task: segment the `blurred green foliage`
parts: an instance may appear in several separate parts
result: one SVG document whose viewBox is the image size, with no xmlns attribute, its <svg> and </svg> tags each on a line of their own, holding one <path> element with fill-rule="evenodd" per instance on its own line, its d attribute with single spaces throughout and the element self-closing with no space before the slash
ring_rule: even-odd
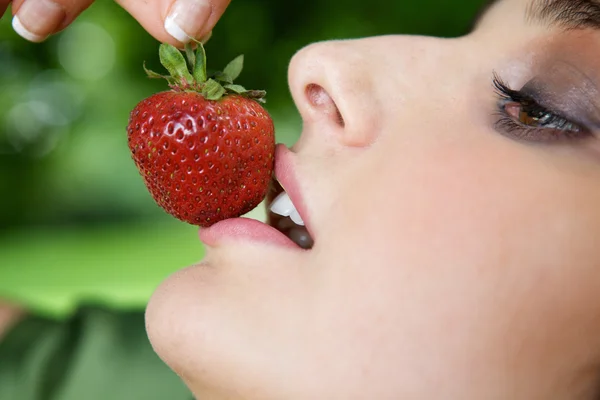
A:
<svg viewBox="0 0 600 400">
<path fill-rule="evenodd" d="M 142 69 L 143 60 L 151 69 L 162 71 L 158 58 L 158 43 L 141 28 L 133 18 L 111 1 L 101 0 L 92 5 L 71 27 L 41 44 L 27 43 L 12 31 L 9 11 L 0 22 L 0 296 L 16 299 L 39 311 L 58 313 L 68 310 L 79 299 L 90 297 L 120 305 L 143 305 L 154 287 L 171 271 L 200 260 L 203 253 L 194 228 L 166 216 L 151 200 L 130 158 L 125 131 L 129 112 L 137 102 L 154 92 L 166 89 L 163 82 L 146 79 Z M 278 140 L 290 144 L 297 138 L 301 124 L 288 91 L 286 74 L 289 60 L 296 51 L 311 42 L 386 34 L 418 34 L 450 37 L 466 34 L 482 0 L 449 1 L 445 0 L 233 0 L 206 47 L 209 69 L 221 68 L 238 54 L 245 54 L 246 65 L 240 81 L 245 87 L 267 89 L 267 108 L 274 118 Z"/>
</svg>

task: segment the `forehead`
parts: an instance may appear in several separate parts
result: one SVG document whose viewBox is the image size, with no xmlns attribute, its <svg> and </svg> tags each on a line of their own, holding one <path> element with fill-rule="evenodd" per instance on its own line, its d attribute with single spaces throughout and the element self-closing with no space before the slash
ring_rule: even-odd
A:
<svg viewBox="0 0 600 400">
<path fill-rule="evenodd" d="M 479 11 L 477 15 L 476 21 L 478 21 L 486 12 L 490 10 L 491 7 L 500 2 L 505 0 L 483 0 Z M 522 0 L 525 1 L 530 1 L 528 0 Z"/>
<path fill-rule="evenodd" d="M 528 24 L 541 24 L 547 27 L 558 28 L 565 30 L 582 30 L 587 29 L 600 30 L 600 0 L 486 0 L 476 18 L 472 27 L 476 27 L 492 8 L 501 5 L 512 6 L 507 8 L 514 12 L 521 10 L 524 14 L 524 22 Z"/>
<path fill-rule="evenodd" d="M 481 5 L 473 20 L 471 25 L 471 29 L 474 30 L 482 21 L 487 14 L 500 3 L 504 3 L 510 0 L 482 0 Z M 526 4 L 537 0 L 520 0 L 521 2 Z"/>
</svg>

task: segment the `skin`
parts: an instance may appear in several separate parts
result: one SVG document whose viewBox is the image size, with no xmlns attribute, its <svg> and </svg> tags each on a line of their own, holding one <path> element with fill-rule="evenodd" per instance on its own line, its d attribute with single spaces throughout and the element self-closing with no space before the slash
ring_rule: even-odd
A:
<svg viewBox="0 0 600 400">
<path fill-rule="evenodd" d="M 498 99 L 490 85 L 494 71 L 512 88 L 519 89 L 535 76 L 543 79 L 557 62 L 569 61 L 593 79 L 595 52 L 588 49 L 600 46 L 600 34 L 592 31 L 563 32 L 555 28 L 525 24 L 523 17 L 528 0 L 503 0 L 489 11 L 473 33 L 457 39 L 395 36 L 317 43 L 299 51 L 290 63 L 289 86 L 304 122 L 301 138 L 292 149 L 294 167 L 310 220 L 316 246 L 307 252 L 262 243 L 230 240 L 208 249 L 204 261 L 171 275 L 156 291 L 147 307 L 147 330 L 153 346 L 162 359 L 181 376 L 199 399 L 466 399 L 565 400 L 597 398 L 600 378 L 600 253 L 600 147 L 595 139 L 566 142 L 535 143 L 520 141 L 495 126 Z M 580 89 L 579 97 L 594 92 Z M 554 81 L 556 92 L 565 85 Z"/>
<path fill-rule="evenodd" d="M 600 34 L 592 31 L 563 32 L 556 28 L 524 23 L 526 0 L 504 0 L 488 12 L 473 34 L 454 39 L 395 36 L 317 43 L 299 51 L 291 61 L 288 83 L 303 120 L 302 138 L 292 147 L 294 166 L 310 219 L 316 246 L 308 252 L 259 243 L 231 239 L 209 248 L 203 262 L 173 274 L 157 289 L 147 308 L 147 332 L 156 351 L 185 381 L 199 399 L 481 399 L 564 400 L 597 398 L 600 360 L 600 252 L 600 156 L 596 138 L 570 142 L 536 143 L 519 141 L 495 127 L 498 99 L 490 83 L 495 70 L 511 88 L 519 89 L 536 74 L 543 78 L 549 63 L 572 56 L 559 50 L 585 41 L 600 47 Z M 576 66 L 585 70 L 597 62 L 596 52 L 588 51 L 578 55 Z M 339 124 L 334 107 L 339 109 L 345 124 Z"/>
<path fill-rule="evenodd" d="M 148 31 L 148 33 L 161 42 L 166 42 L 179 47 L 184 47 L 181 43 L 169 35 L 164 28 L 164 22 L 175 0 L 114 0 L 128 12 Z M 64 20 L 57 26 L 48 26 L 49 31 L 36 31 L 34 33 L 40 36 L 45 36 L 57 33 L 69 26 L 75 19 L 93 3 L 93 0 L 52 0 L 63 8 L 66 14 Z M 229 4 L 231 0 L 208 0 L 212 8 L 212 12 L 205 25 L 198 32 L 196 39 L 201 40 L 207 38 Z M 22 6 L 26 1 L 37 1 L 35 0 L 0 0 L 0 17 L 4 14 L 10 4 L 13 16 L 17 14 Z"/>
</svg>

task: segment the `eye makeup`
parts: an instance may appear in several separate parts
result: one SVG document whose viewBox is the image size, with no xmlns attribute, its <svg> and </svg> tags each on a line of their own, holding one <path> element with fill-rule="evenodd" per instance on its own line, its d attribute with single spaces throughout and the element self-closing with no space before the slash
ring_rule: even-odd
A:
<svg viewBox="0 0 600 400">
<path fill-rule="evenodd" d="M 537 75 L 528 82 L 521 88 L 520 92 L 534 99 L 540 106 L 556 112 L 577 123 L 596 130 L 600 129 L 600 92 L 592 79 L 574 65 L 565 61 L 557 61 L 540 70 Z"/>
<path fill-rule="evenodd" d="M 579 139 L 589 137 L 596 137 L 600 140 L 600 92 L 598 82 L 600 64 L 597 57 L 590 57 L 590 50 L 596 48 L 600 51 L 600 41 L 581 34 L 572 34 L 563 36 L 535 49 L 538 54 L 534 59 L 529 73 L 533 77 L 517 88 L 513 88 L 506 84 L 499 75 L 494 75 L 493 81 L 498 97 L 496 129 L 507 135 L 520 140 L 541 142 L 552 141 L 559 139 Z M 580 49 L 582 39 L 588 45 L 583 53 L 573 51 Z"/>
<path fill-rule="evenodd" d="M 497 115 L 498 119 L 495 124 L 495 128 L 503 134 L 512 138 L 532 142 L 552 142 L 565 139 L 580 139 L 590 137 L 592 133 L 584 127 L 563 116 L 561 112 L 554 111 L 541 105 L 539 101 L 523 89 L 515 91 L 506 85 L 499 76 L 495 75 L 493 79 L 493 83 L 499 98 Z"/>
</svg>

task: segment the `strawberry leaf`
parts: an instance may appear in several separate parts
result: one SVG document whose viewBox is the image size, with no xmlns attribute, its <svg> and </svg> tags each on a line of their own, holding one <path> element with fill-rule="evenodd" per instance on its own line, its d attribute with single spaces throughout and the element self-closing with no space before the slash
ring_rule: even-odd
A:
<svg viewBox="0 0 600 400">
<path fill-rule="evenodd" d="M 188 71 L 193 72 L 195 68 L 196 58 L 194 51 L 190 43 L 185 44 L 185 50 L 188 63 Z"/>
<path fill-rule="evenodd" d="M 162 78 L 166 78 L 166 76 L 162 75 L 159 74 L 147 68 L 145 62 L 143 63 L 143 67 L 148 77 L 156 79 Z"/>
<path fill-rule="evenodd" d="M 224 83 L 231 84 L 233 83 L 233 80 L 231 76 L 230 76 L 225 72 L 217 71 L 219 72 L 214 73 L 212 77 L 216 80 Z"/>
<path fill-rule="evenodd" d="M 202 90 L 202 94 L 206 99 L 211 100 L 219 100 L 226 92 L 223 86 L 222 86 L 216 81 L 212 79 L 208 79 L 205 84 Z"/>
<path fill-rule="evenodd" d="M 266 95 L 266 91 L 262 90 L 247 90 L 249 91 L 245 91 L 245 93 L 248 97 L 256 99 L 261 99 L 265 97 Z"/>
<path fill-rule="evenodd" d="M 233 60 L 224 68 L 223 73 L 229 77 L 230 77 L 231 81 L 233 81 L 238 78 L 242 71 L 243 67 L 244 56 L 240 55 Z"/>
<path fill-rule="evenodd" d="M 163 75 L 161 75 L 151 70 L 147 69 L 147 68 L 144 61 L 143 66 L 143 67 L 148 77 L 152 79 L 166 79 L 170 85 L 176 84 L 173 78 L 169 76 Z"/>
<path fill-rule="evenodd" d="M 198 42 L 198 45 L 195 58 L 196 60 L 195 66 L 193 70 L 193 77 L 197 83 L 203 83 L 207 81 L 206 60 L 206 56 L 204 48 L 202 43 Z"/>
<path fill-rule="evenodd" d="M 185 45 L 185 50 L 181 51 L 168 43 L 162 43 L 159 48 L 160 63 L 168 70 L 169 75 L 162 75 L 147 69 L 144 62 L 144 69 L 149 78 L 162 78 L 167 80 L 172 90 L 179 91 L 190 91 L 199 93 L 208 100 L 218 100 L 227 94 L 237 94 L 261 102 L 265 102 L 264 98 L 267 92 L 261 90 L 247 90 L 243 86 L 232 83 L 241 73 L 243 68 L 244 56 L 240 55 L 226 65 L 223 71 L 211 72 L 210 76 L 207 71 L 206 54 L 203 42 L 194 41 Z"/>
<path fill-rule="evenodd" d="M 181 52 L 170 44 L 162 43 L 159 49 L 159 55 L 161 63 L 169 72 L 174 79 L 182 84 L 187 84 L 189 85 L 193 83 L 193 76 L 189 73 L 186 62 Z"/>
<path fill-rule="evenodd" d="M 226 84 L 228 85 L 224 85 L 224 88 L 229 90 L 235 93 L 240 94 L 245 93 L 246 91 L 246 90 L 243 86 L 235 84 Z"/>
</svg>

